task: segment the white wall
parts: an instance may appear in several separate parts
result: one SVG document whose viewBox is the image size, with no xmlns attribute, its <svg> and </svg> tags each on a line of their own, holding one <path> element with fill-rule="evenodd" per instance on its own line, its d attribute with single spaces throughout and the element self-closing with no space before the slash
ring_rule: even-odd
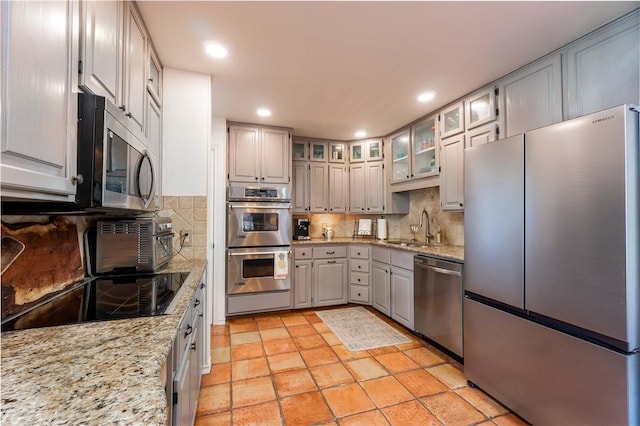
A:
<svg viewBox="0 0 640 426">
<path fill-rule="evenodd" d="M 211 131 L 211 77 L 207 75 L 168 68 L 163 68 L 163 155 L 162 186 L 163 195 L 176 196 L 207 196 L 207 171 L 209 142 Z"/>
<path fill-rule="evenodd" d="M 214 259 L 209 262 L 211 268 L 210 275 L 214 284 L 212 301 L 213 311 L 213 324 L 224 324 L 226 311 L 225 301 L 226 263 L 225 249 L 226 245 L 226 186 L 227 164 L 227 142 L 226 119 L 221 117 L 212 117 L 211 124 L 211 137 L 210 180 L 211 184 L 208 195 L 208 209 L 211 213 L 209 219 L 208 241 L 212 242 L 209 246 L 210 253 L 207 259 Z"/>
</svg>

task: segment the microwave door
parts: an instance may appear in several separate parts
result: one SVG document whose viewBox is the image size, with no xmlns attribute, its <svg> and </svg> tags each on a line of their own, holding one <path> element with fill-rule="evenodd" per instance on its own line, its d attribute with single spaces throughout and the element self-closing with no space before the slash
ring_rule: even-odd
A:
<svg viewBox="0 0 640 426">
<path fill-rule="evenodd" d="M 136 195 L 142 200 L 144 209 L 148 210 L 154 198 L 156 182 L 155 181 L 155 173 L 153 163 L 148 152 L 143 153 L 138 155 L 138 161 L 135 170 L 136 182 L 135 186 L 136 190 Z"/>
</svg>

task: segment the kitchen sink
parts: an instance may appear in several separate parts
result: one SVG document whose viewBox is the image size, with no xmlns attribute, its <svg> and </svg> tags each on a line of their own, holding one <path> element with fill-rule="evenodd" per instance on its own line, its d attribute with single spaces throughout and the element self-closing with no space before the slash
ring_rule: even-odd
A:
<svg viewBox="0 0 640 426">
<path fill-rule="evenodd" d="M 397 240 L 387 240 L 386 242 L 389 244 L 411 247 L 427 247 L 428 245 L 417 241 Z"/>
</svg>

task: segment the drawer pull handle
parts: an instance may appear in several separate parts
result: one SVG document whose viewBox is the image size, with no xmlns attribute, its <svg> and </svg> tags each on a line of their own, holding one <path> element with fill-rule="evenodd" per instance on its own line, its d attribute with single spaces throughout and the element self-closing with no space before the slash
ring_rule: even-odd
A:
<svg viewBox="0 0 640 426">
<path fill-rule="evenodd" d="M 326 254 L 329 255 L 335 254 L 335 251 L 329 251 L 331 252 L 327 251 Z"/>
<path fill-rule="evenodd" d="M 187 325 L 187 330 L 184 335 L 185 338 L 191 334 L 193 330 L 192 326 L 191 325 Z"/>
<path fill-rule="evenodd" d="M 330 264 L 334 264 L 337 262 L 335 261 L 329 261 L 326 263 Z"/>
</svg>

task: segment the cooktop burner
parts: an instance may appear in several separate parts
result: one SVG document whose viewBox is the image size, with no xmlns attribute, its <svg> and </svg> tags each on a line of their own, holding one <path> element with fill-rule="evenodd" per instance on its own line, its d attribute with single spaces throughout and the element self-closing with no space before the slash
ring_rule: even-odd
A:
<svg viewBox="0 0 640 426">
<path fill-rule="evenodd" d="M 4 331 L 44 327 L 95 321 L 154 316 L 172 313 L 178 300 L 176 296 L 190 273 L 166 273 L 161 274 L 97 277 L 88 282 L 75 286 L 32 308 L 15 316 L 8 318 L 2 322 L 1 330 Z"/>
</svg>

